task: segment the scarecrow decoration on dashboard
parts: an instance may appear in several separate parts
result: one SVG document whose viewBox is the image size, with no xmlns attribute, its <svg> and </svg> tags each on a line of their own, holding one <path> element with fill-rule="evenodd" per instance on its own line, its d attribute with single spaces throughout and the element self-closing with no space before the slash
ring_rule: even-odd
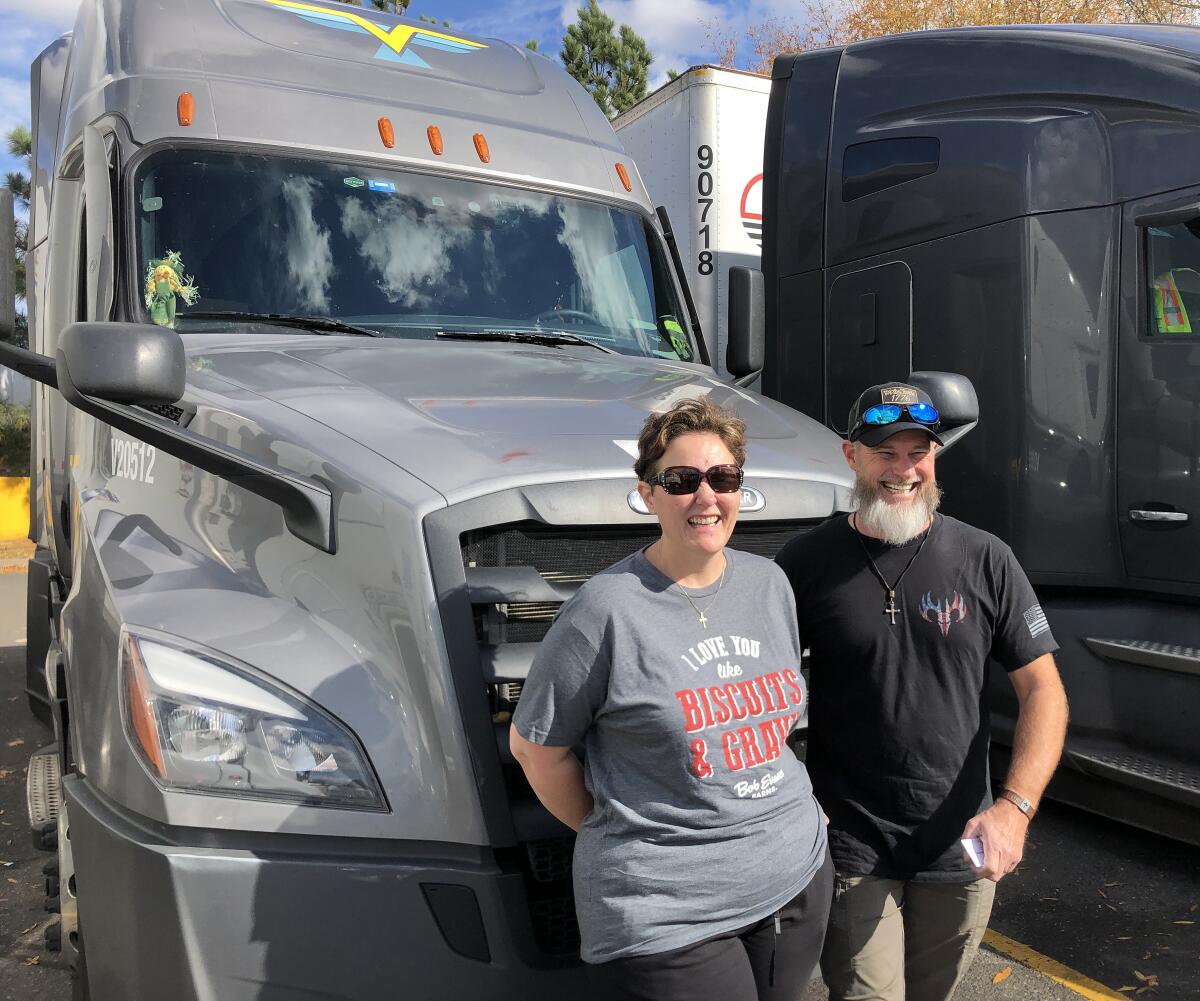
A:
<svg viewBox="0 0 1200 1001">
<path fill-rule="evenodd" d="M 195 285 L 193 277 L 184 273 L 180 252 L 168 250 L 162 259 L 152 260 L 148 263 L 144 295 L 145 303 L 152 321 L 158 325 L 174 329 L 176 312 L 176 296 L 182 299 L 185 305 L 192 306 L 199 298 L 199 291 Z"/>
</svg>

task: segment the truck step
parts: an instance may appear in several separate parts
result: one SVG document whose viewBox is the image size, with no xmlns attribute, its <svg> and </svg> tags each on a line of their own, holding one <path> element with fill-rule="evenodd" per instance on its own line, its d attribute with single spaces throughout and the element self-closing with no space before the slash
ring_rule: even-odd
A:
<svg viewBox="0 0 1200 1001">
<path fill-rule="evenodd" d="M 1106 659 L 1147 666 L 1183 673 L 1200 675 L 1200 649 L 1154 641 L 1088 637 L 1085 641 L 1093 652 Z"/>
<path fill-rule="evenodd" d="M 1081 747 L 1069 741 L 1066 756 L 1072 765 L 1081 771 L 1194 807 L 1200 808 L 1200 768 L 1193 764 L 1149 756 L 1143 752 L 1135 753 L 1123 748 Z"/>
<path fill-rule="evenodd" d="M 45 851 L 56 851 L 58 816 L 61 800 L 61 776 L 57 744 L 53 743 L 38 750 L 30 758 L 27 780 L 27 805 L 30 827 L 35 848 Z"/>
</svg>

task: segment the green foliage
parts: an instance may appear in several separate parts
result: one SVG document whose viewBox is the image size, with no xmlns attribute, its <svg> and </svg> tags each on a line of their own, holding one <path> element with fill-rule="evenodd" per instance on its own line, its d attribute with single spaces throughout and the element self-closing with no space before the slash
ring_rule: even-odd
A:
<svg viewBox="0 0 1200 1001">
<path fill-rule="evenodd" d="M 668 81 L 672 81 L 679 77 L 680 74 L 679 71 L 672 69 L 668 69 L 666 73 Z"/>
<path fill-rule="evenodd" d="M 29 476 L 30 460 L 30 408 L 10 404 L 0 403 L 0 475 L 12 475 Z"/>
<path fill-rule="evenodd" d="M 16 296 L 23 300 L 26 295 L 26 278 L 25 255 L 27 240 L 27 222 L 17 218 L 15 225 L 16 271 Z M 32 137 L 30 131 L 23 126 L 16 126 L 9 131 L 5 137 L 9 155 L 25 161 L 27 171 L 31 170 L 32 150 Z M 16 171 L 5 174 L 5 185 L 13 192 L 15 200 L 27 209 L 29 205 L 30 193 L 30 178 L 27 173 Z M 25 317 L 18 315 L 18 323 L 23 323 Z"/>
<path fill-rule="evenodd" d="M 589 91 L 607 117 L 613 117 L 628 109 L 646 95 L 649 67 L 653 59 L 644 40 L 627 25 L 622 24 L 617 32 L 614 20 L 602 11 L 596 0 L 588 0 L 588 6 L 578 9 L 579 22 L 569 26 L 564 36 L 561 58 L 568 72 Z"/>
<path fill-rule="evenodd" d="M 530 39 L 524 43 L 524 47 L 529 50 L 535 52 L 539 52 L 539 42 L 535 39 Z"/>
</svg>

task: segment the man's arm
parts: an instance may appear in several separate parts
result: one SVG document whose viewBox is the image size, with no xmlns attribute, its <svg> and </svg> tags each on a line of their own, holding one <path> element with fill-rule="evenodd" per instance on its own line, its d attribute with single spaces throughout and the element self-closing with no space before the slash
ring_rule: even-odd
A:
<svg viewBox="0 0 1200 1001">
<path fill-rule="evenodd" d="M 527 741 L 513 725 L 510 729 L 510 749 L 523 769 L 531 787 L 545 808 L 565 825 L 578 832 L 583 821 L 593 808 L 593 799 L 584 782 L 582 766 L 570 747 L 543 746 Z"/>
<path fill-rule="evenodd" d="M 1010 766 L 1004 786 L 1037 805 L 1058 763 L 1065 737 L 1068 712 L 1066 696 L 1052 654 L 1046 654 L 1008 674 L 1018 699 L 1019 709 Z M 983 837 L 986 853 L 984 866 L 975 870 L 980 875 L 997 881 L 1014 869 L 1021 860 L 1029 821 L 1016 805 L 1004 799 L 998 799 L 990 808 L 968 821 L 962 837 Z"/>
</svg>

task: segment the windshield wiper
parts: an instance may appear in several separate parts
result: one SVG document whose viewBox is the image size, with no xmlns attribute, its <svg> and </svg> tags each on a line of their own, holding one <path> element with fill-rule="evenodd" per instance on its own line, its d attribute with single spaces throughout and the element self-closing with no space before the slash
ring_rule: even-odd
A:
<svg viewBox="0 0 1200 1001">
<path fill-rule="evenodd" d="M 437 338 L 528 343 L 549 346 L 573 345 L 590 347 L 611 354 L 617 354 L 613 349 L 568 332 L 559 332 L 524 330 L 491 330 L 446 328 L 437 330 Z"/>
<path fill-rule="evenodd" d="M 379 337 L 384 336 L 379 332 L 369 328 L 352 324 L 330 317 L 242 311 L 189 311 L 185 313 L 179 313 L 178 317 L 188 319 L 202 319 L 253 322 L 297 327 L 315 333 L 340 333 L 361 336 Z"/>
</svg>

